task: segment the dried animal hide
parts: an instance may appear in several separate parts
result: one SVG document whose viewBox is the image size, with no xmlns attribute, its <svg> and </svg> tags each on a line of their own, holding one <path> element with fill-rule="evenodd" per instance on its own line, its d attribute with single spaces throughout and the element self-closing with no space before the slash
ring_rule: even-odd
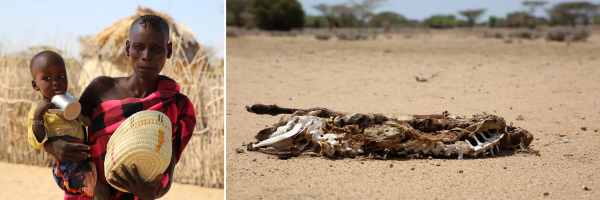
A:
<svg viewBox="0 0 600 200">
<path fill-rule="evenodd" d="M 246 107 L 247 111 L 257 114 L 268 114 L 273 116 L 281 114 L 293 114 L 288 117 L 284 117 L 276 124 L 259 132 L 255 137 L 259 142 L 248 144 L 248 150 L 280 155 L 292 156 L 301 154 L 324 155 L 332 157 L 352 157 L 363 154 L 369 154 L 386 158 L 389 153 L 404 155 L 411 157 L 425 155 L 458 155 L 458 159 L 462 159 L 465 154 L 475 158 L 479 155 L 486 156 L 487 151 L 493 156 L 495 151 L 513 149 L 527 149 L 534 136 L 526 130 L 506 124 L 503 118 L 493 115 L 475 115 L 471 118 L 463 119 L 445 112 L 440 115 L 414 115 L 343 113 L 332 111 L 326 108 L 298 109 L 281 108 L 275 105 L 268 105 L 257 104 Z"/>
</svg>

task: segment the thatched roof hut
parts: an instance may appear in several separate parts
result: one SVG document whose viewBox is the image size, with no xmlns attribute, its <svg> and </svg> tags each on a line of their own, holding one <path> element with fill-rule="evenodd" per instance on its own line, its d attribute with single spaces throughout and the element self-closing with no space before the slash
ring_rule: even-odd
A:
<svg viewBox="0 0 600 200">
<path fill-rule="evenodd" d="M 176 52 L 178 47 L 181 47 L 185 56 L 182 54 L 175 54 L 186 58 L 191 61 L 196 55 L 198 51 L 203 51 L 202 47 L 195 40 L 193 31 L 184 25 L 176 23 L 171 17 L 164 13 L 154 11 L 148 8 L 142 8 L 138 6 L 136 14 L 120 20 L 93 36 L 86 38 L 79 38 L 82 48 L 79 55 L 85 60 L 83 68 L 87 74 L 87 78 L 80 79 L 80 84 L 87 84 L 94 78 L 101 75 L 112 76 L 123 76 L 131 74 L 132 70 L 127 56 L 125 50 L 125 44 L 129 37 L 130 26 L 134 20 L 145 14 L 152 14 L 160 16 L 169 24 L 170 30 L 170 40 L 173 44 L 173 51 Z"/>
</svg>

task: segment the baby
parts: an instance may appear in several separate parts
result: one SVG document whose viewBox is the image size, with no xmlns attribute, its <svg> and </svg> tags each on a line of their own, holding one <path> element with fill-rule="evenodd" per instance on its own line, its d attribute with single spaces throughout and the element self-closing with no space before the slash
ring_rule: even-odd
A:
<svg viewBox="0 0 600 200">
<path fill-rule="evenodd" d="M 33 104 L 28 116 L 28 139 L 30 144 L 40 150 L 49 137 L 60 136 L 66 135 L 82 139 L 86 138 L 84 134 L 85 132 L 83 125 L 87 126 L 89 123 L 89 119 L 85 121 L 81 114 L 76 120 L 69 121 L 65 119 L 60 115 L 48 113 L 48 109 L 54 107 L 50 100 L 54 95 L 65 93 L 68 87 L 67 73 L 63 58 L 58 54 L 52 51 L 44 51 L 35 55 L 30 62 L 30 70 L 33 79 L 31 83 L 34 90 L 38 91 L 43 95 L 43 100 Z M 80 194 L 97 199 L 108 199 L 109 193 L 107 184 L 97 180 L 97 174 L 94 162 L 88 159 L 77 162 L 64 162 L 56 161 L 53 165 L 53 172 L 54 178 L 61 189 L 71 194 Z"/>
</svg>

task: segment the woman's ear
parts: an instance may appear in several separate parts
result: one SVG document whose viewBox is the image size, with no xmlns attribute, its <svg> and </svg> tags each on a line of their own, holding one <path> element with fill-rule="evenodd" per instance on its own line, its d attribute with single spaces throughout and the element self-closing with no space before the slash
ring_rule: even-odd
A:
<svg viewBox="0 0 600 200">
<path fill-rule="evenodd" d="M 127 57 L 131 56 L 130 55 L 129 48 L 130 50 L 130 41 L 128 40 L 126 40 L 126 50 L 125 48 Z"/>
<path fill-rule="evenodd" d="M 167 58 L 170 58 L 172 54 L 172 44 L 170 41 L 167 45 Z"/>
<path fill-rule="evenodd" d="M 33 79 L 31 82 L 32 86 L 35 91 L 39 91 L 40 90 L 38 86 L 37 86 L 35 81 Z"/>
</svg>

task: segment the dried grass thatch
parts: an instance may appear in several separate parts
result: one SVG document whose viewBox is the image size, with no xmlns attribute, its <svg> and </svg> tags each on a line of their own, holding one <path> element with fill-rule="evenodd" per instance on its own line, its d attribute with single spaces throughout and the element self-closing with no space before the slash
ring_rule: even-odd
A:
<svg viewBox="0 0 600 200">
<path fill-rule="evenodd" d="M 169 24 L 170 30 L 170 37 L 174 47 L 180 45 L 184 50 L 186 54 L 193 56 L 200 49 L 200 45 L 195 40 L 193 31 L 182 24 L 176 23 L 171 17 L 164 13 L 154 11 L 148 8 L 137 7 L 136 15 L 128 17 L 118 21 L 95 35 L 88 38 L 80 38 L 80 42 L 83 46 L 80 54 L 82 58 L 93 58 L 100 57 L 104 60 L 107 60 L 114 63 L 123 64 L 122 66 L 126 66 L 128 59 L 125 52 L 125 41 L 128 40 L 129 36 L 130 27 L 134 20 L 145 14 L 150 14 L 157 15 L 164 19 Z M 175 37 L 181 40 L 174 40 Z M 187 57 L 190 60 L 194 57 Z"/>
<path fill-rule="evenodd" d="M 154 11 L 148 8 L 144 8 L 138 7 L 135 15 L 125 18 L 120 20 L 93 36 L 86 38 L 78 38 L 82 48 L 79 55 L 86 60 L 83 66 L 86 70 L 94 73 L 87 74 L 82 78 L 81 83 L 89 82 L 94 78 L 100 75 L 117 76 L 123 76 L 131 74 L 132 70 L 125 51 L 125 41 L 129 39 L 129 35 L 130 27 L 134 20 L 145 14 L 152 14 L 157 15 L 164 19 L 169 24 L 170 30 L 170 40 L 173 44 L 173 48 L 182 48 L 185 53 L 179 56 L 187 56 L 187 60 L 192 60 L 198 51 L 202 51 L 202 46 L 196 42 L 193 31 L 187 27 L 174 21 L 171 17 L 164 13 Z"/>
</svg>

